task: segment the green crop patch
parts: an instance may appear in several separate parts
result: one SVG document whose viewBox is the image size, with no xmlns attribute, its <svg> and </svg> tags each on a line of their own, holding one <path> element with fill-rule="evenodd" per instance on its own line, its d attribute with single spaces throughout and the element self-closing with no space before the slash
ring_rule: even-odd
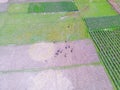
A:
<svg viewBox="0 0 120 90">
<path fill-rule="evenodd" d="M 48 12 L 67 12 L 74 11 L 78 11 L 78 9 L 76 5 L 75 6 L 74 2 L 41 2 L 39 3 L 30 3 L 28 10 L 29 13 L 35 13 Z"/>
<path fill-rule="evenodd" d="M 34 13 L 28 13 L 28 9 L 30 6 L 30 2 L 22 3 L 10 3 L 8 9 L 8 13 L 0 13 L 0 45 L 17 44 L 17 45 L 26 44 L 30 44 L 43 41 L 50 41 L 48 42 L 56 41 L 75 40 L 86 39 L 84 38 L 89 38 L 89 36 L 87 30 L 86 24 L 85 24 L 83 19 L 81 18 L 88 17 L 97 17 L 106 16 L 117 15 L 117 14 L 107 2 L 106 0 L 91 0 L 94 2 L 90 2 L 90 0 L 74 0 L 73 5 L 75 2 L 75 4 L 80 11 L 81 12 L 69 12 L 55 13 L 53 14 L 49 13 L 43 14 L 45 13 L 38 13 L 32 14 Z"/>
<path fill-rule="evenodd" d="M 20 4 L 10 4 L 8 10 L 9 13 L 27 13 L 28 11 L 29 4 L 27 3 L 24 3 Z"/>
<path fill-rule="evenodd" d="M 116 15 L 118 16 L 109 16 L 105 17 L 93 18 L 86 18 L 85 20 L 87 25 L 89 29 L 89 30 L 93 31 L 94 30 L 102 30 L 100 29 L 109 30 L 115 29 L 118 28 L 116 29 L 120 28 L 120 15 Z"/>
<path fill-rule="evenodd" d="M 120 47 L 119 49 L 120 45 L 120 30 L 116 30 L 112 31 L 98 31 L 90 32 L 90 34 L 98 49 L 99 49 L 99 53 L 100 59 L 104 65 L 108 73 L 111 78 L 112 82 L 113 82 L 116 89 L 114 90 L 120 90 Z"/>
<path fill-rule="evenodd" d="M 120 90 L 120 15 L 116 16 L 103 17 L 97 18 L 91 18 L 85 19 L 86 22 L 89 29 L 90 36 L 91 36 L 99 51 L 98 54 L 99 52 L 100 59 L 107 71 L 116 89 L 114 90 Z"/>
</svg>

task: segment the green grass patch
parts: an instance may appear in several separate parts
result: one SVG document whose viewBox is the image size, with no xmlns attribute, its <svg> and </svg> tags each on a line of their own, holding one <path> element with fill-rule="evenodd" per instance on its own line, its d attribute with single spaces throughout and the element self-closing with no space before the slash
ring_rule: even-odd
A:
<svg viewBox="0 0 120 90">
<path fill-rule="evenodd" d="M 73 3 L 75 2 L 41 2 L 39 3 L 30 3 L 28 11 L 30 13 L 34 13 L 47 12 L 65 12 L 74 11 L 78 11 L 78 10 L 75 4 Z"/>
<path fill-rule="evenodd" d="M 28 11 L 29 4 L 27 3 L 23 4 L 10 4 L 8 8 L 8 12 L 11 13 L 27 13 Z"/>
<path fill-rule="evenodd" d="M 86 32 L 82 28 L 86 26 L 81 22 L 82 20 L 73 18 L 75 17 L 65 17 L 65 19 L 64 20 L 60 20 L 62 19 L 60 18 L 65 16 L 64 12 L 63 14 L 57 14 L 53 15 L 49 14 L 45 15 L 33 14 L 11 14 L 8 16 L 6 16 L 6 18 L 7 22 L 5 22 L 5 26 L 1 27 L 0 34 L 0 45 L 15 44 L 24 44 L 33 43 L 41 41 L 58 41 L 71 40 L 75 40 L 79 39 L 86 38 Z"/>
<path fill-rule="evenodd" d="M 94 2 L 82 3 L 78 2 L 82 0 L 77 0 L 75 1 L 76 5 L 81 13 L 82 16 L 85 17 L 95 17 L 106 16 L 117 15 L 117 12 L 112 8 L 110 4 L 106 1 L 102 2 L 104 1 L 98 2 Z"/>
<path fill-rule="evenodd" d="M 75 0 L 75 3 L 78 8 L 79 5 L 79 12 L 71 12 L 53 13 L 55 14 L 47 13 L 30 13 L 22 12 L 22 9 L 17 11 L 18 13 L 13 12 L 9 13 L 0 13 L 0 45 L 15 44 L 26 44 L 38 42 L 43 41 L 57 41 L 74 40 L 78 40 L 88 38 L 90 38 L 85 22 L 83 19 L 85 17 L 90 17 L 107 16 L 115 15 L 117 14 L 110 6 L 107 2 L 102 0 L 102 2 L 100 3 L 94 2 L 92 3 L 88 2 L 76 4 L 79 2 L 77 1 L 83 1 L 81 0 Z M 14 7 L 11 7 L 10 11 L 13 10 L 14 12 Z M 109 10 L 104 12 L 103 12 L 104 10 L 103 9 Z M 95 7 L 99 8 L 98 11 Z M 102 11 L 100 13 L 99 9 L 100 11 L 101 9 Z M 27 5 L 29 4 L 25 4 L 23 5 Z M 22 5 L 23 4 L 18 4 L 21 5 Z M 16 8 L 16 3 L 15 6 Z M 25 9 L 28 7 L 24 8 Z M 23 6 L 19 6 L 21 7 Z"/>
</svg>

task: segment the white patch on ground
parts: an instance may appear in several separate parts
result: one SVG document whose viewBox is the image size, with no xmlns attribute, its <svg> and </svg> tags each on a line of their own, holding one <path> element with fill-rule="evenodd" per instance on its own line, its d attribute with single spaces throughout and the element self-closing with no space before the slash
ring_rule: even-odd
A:
<svg viewBox="0 0 120 90">
<path fill-rule="evenodd" d="M 60 20 L 63 20 L 68 17 L 65 16 L 63 17 L 61 17 Z"/>
<path fill-rule="evenodd" d="M 0 0 L 0 3 L 7 3 L 9 1 L 7 0 Z"/>
<path fill-rule="evenodd" d="M 47 70 L 49 71 L 44 71 L 38 74 L 34 77 L 30 78 L 32 82 L 30 88 L 29 86 L 28 90 L 73 90 L 74 88 L 71 82 L 68 78 L 64 77 L 62 72 L 61 71 Z"/>
<path fill-rule="evenodd" d="M 89 2 L 93 2 L 93 0 L 89 0 Z"/>
<path fill-rule="evenodd" d="M 44 61 L 52 58 L 53 56 L 54 58 L 55 49 L 55 45 L 52 43 L 36 43 L 38 44 L 34 44 L 30 46 L 29 50 L 29 54 L 32 59 L 36 61 L 40 61 L 44 62 Z"/>
<path fill-rule="evenodd" d="M 109 29 L 106 28 L 106 29 L 103 30 L 106 31 L 111 30 Z"/>
</svg>

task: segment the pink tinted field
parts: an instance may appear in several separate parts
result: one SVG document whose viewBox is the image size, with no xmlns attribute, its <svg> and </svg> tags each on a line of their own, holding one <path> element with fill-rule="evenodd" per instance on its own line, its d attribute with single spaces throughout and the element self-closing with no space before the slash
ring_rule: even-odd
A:
<svg viewBox="0 0 120 90">
<path fill-rule="evenodd" d="M 32 47 L 34 44 L 33 45 L 17 46 L 1 46 L 0 49 L 0 70 L 12 70 L 21 69 L 38 68 L 45 68 L 57 66 L 65 66 L 83 64 L 87 64 L 97 62 L 99 62 L 99 59 L 93 44 L 91 40 L 87 39 L 86 40 L 74 41 L 69 42 L 53 43 L 52 44 L 54 45 L 54 52 L 47 52 L 48 54 L 54 53 L 53 54 L 53 56 L 49 57 L 50 56 L 48 55 L 49 58 L 47 59 L 47 55 L 45 55 L 41 53 L 44 51 L 49 49 L 49 47 L 45 49 L 40 46 L 37 46 L 37 48 Z M 46 59 L 44 60 L 39 60 L 41 58 L 44 58 L 42 57 L 44 56 Z M 48 45 L 52 43 L 50 43 L 44 43 L 48 46 L 50 46 Z M 40 52 L 43 56 L 40 56 L 39 54 Z M 31 47 L 32 46 L 31 52 L 29 52 Z M 35 55 L 29 56 L 32 54 L 28 54 L 31 53 Z M 35 50 L 37 50 L 36 52 L 35 54 Z M 39 56 L 39 57 L 34 57 L 36 56 Z M 35 59 L 39 59 L 37 60 L 33 60 Z"/>
<path fill-rule="evenodd" d="M 67 1 L 73 1 L 71 0 L 9 0 L 9 2 L 17 3 L 24 2 L 54 2 Z"/>
<path fill-rule="evenodd" d="M 25 72 L 2 74 L 0 76 L 0 90 L 113 90 L 113 89 L 109 80 L 102 66 L 95 66 L 89 65 L 91 66 L 84 66 L 76 68 L 72 68 L 61 70 L 47 70 L 39 72 Z"/>
</svg>

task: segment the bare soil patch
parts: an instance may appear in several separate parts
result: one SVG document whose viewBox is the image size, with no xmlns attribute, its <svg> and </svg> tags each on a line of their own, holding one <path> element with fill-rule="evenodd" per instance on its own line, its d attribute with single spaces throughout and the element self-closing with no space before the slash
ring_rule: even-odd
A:
<svg viewBox="0 0 120 90">
<path fill-rule="evenodd" d="M 97 62 L 99 62 L 99 59 L 93 44 L 91 40 L 87 39 L 85 40 L 74 41 L 68 42 L 50 43 L 43 43 L 45 44 L 37 43 L 32 45 L 18 46 L 1 46 L 0 49 L 0 70 L 12 70 L 26 68 L 42 68 L 51 67 L 58 66 L 56 67 L 62 66 L 66 66 L 80 64 L 87 64 Z"/>
<path fill-rule="evenodd" d="M 54 2 L 67 1 L 73 1 L 71 0 L 9 0 L 10 3 L 20 3 L 29 2 L 27 3 L 32 2 Z"/>
<path fill-rule="evenodd" d="M 8 3 L 0 3 L 0 12 L 4 12 L 7 11 L 8 7 Z"/>
<path fill-rule="evenodd" d="M 113 90 L 112 86 L 102 66 L 84 66 L 82 67 L 69 69 L 63 70 L 48 70 L 37 72 L 28 72 L 30 73 L 23 72 L 7 74 L 0 75 L 0 89 L 3 90 L 8 90 L 8 86 L 9 88 L 9 90 Z"/>
</svg>

